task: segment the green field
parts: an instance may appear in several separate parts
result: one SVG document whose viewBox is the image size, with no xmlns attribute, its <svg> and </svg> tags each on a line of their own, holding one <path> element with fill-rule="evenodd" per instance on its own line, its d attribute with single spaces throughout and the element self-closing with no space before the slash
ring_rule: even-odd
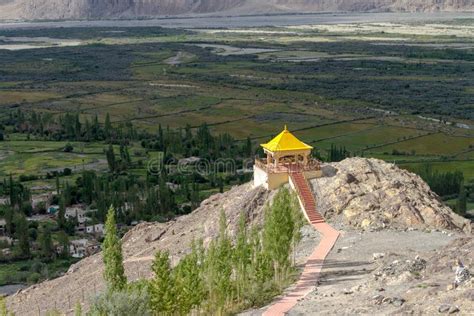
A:
<svg viewBox="0 0 474 316">
<path fill-rule="evenodd" d="M 269 27 L 260 29 L 262 36 L 256 36 L 241 30 L 188 31 L 156 28 L 108 28 L 107 37 L 102 28 L 72 28 L 70 32 L 60 33 L 53 29 L 42 30 L 40 35 L 84 41 L 84 45 L 76 47 L 61 47 L 16 51 L 0 50 L 0 117 L 6 118 L 17 110 L 47 113 L 56 118 L 68 113 L 79 113 L 82 120 L 92 120 L 96 115 L 102 123 L 108 112 L 114 125 L 130 123 L 154 134 L 159 123 L 164 127 L 181 128 L 189 124 L 193 129 L 206 122 L 213 132 L 230 134 L 241 141 L 250 136 L 256 145 L 279 132 L 285 124 L 305 141 L 313 145 L 323 154 L 333 145 L 344 147 L 355 155 L 371 156 L 389 161 L 397 161 L 407 168 L 425 161 L 434 161 L 436 168 L 444 171 L 460 169 L 467 179 L 473 179 L 474 113 L 474 63 L 473 38 L 466 36 L 471 20 L 445 21 L 444 29 L 455 36 L 438 35 L 439 25 L 425 24 L 426 35 L 416 33 L 416 24 L 401 25 L 395 30 L 387 26 L 368 23 L 358 25 L 359 32 L 342 25 L 302 27 Z M 0 144 L 0 176 L 40 173 L 66 167 L 78 170 L 84 166 L 103 168 L 105 143 L 77 143 L 71 153 L 63 153 L 64 141 L 41 141 L 27 140 L 25 135 L 7 131 L 8 138 Z M 37 37 L 39 30 L 0 30 L 0 35 Z M 470 124 L 471 130 L 418 117 Z M 439 49 L 443 47 L 462 46 L 466 49 Z M 140 150 L 140 144 L 134 144 L 134 150 Z"/>
</svg>

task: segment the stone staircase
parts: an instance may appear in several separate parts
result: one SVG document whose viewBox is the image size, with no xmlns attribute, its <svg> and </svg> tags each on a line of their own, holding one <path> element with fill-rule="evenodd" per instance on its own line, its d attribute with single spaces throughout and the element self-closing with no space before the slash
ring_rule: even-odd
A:
<svg viewBox="0 0 474 316">
<path fill-rule="evenodd" d="M 316 202 L 308 183 L 304 177 L 303 173 L 299 172 L 290 173 L 290 177 L 300 200 L 303 205 L 305 214 L 310 223 L 313 224 L 321 223 L 325 222 L 324 218 L 321 215 L 316 209 Z"/>
</svg>

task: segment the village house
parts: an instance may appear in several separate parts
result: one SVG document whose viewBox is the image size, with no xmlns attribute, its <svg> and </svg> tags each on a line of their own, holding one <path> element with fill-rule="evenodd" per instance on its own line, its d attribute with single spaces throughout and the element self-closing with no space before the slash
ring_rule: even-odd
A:
<svg viewBox="0 0 474 316">
<path fill-rule="evenodd" d="M 13 239 L 11 237 L 5 236 L 0 236 L 0 244 L 7 245 L 7 246 L 11 246 L 13 242 Z"/>
<path fill-rule="evenodd" d="M 47 209 L 47 213 L 53 215 L 57 213 L 59 209 L 59 205 L 50 205 Z"/>
<path fill-rule="evenodd" d="M 84 238 L 82 239 L 72 240 L 70 243 L 70 253 L 72 257 L 77 258 L 82 258 L 96 253 L 101 250 L 100 249 L 100 244 L 93 240 L 89 240 Z"/>
<path fill-rule="evenodd" d="M 93 234 L 99 236 L 103 236 L 105 232 L 105 228 L 104 224 L 100 223 L 98 224 L 85 226 L 85 232 L 89 234 Z"/>
<path fill-rule="evenodd" d="M 85 209 L 80 205 L 72 205 L 74 206 L 66 207 L 64 216 L 67 220 L 68 219 L 76 218 L 79 223 L 85 222 Z"/>
<path fill-rule="evenodd" d="M 43 193 L 45 194 L 35 195 L 33 196 L 31 200 L 33 209 L 36 211 L 40 211 L 39 207 L 40 208 L 42 208 L 46 209 L 47 205 L 48 205 L 52 198 L 52 193 Z"/>
<path fill-rule="evenodd" d="M 0 219 L 0 236 L 4 236 L 6 232 L 6 220 L 4 219 Z"/>
<path fill-rule="evenodd" d="M 73 218 L 77 219 L 78 224 L 84 224 L 87 220 L 91 220 L 86 216 L 87 211 L 84 207 L 83 205 L 75 205 L 70 207 L 66 207 L 65 214 L 66 215 L 64 215 L 66 219 L 71 219 Z"/>
</svg>

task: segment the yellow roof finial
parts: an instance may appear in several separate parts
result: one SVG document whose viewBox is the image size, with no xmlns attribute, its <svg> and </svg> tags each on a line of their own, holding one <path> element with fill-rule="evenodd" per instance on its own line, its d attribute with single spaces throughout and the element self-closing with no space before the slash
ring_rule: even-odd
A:
<svg viewBox="0 0 474 316">
<path fill-rule="evenodd" d="M 287 131 L 288 129 L 287 130 L 287 125 L 285 123 L 284 128 L 284 130 Z"/>
</svg>

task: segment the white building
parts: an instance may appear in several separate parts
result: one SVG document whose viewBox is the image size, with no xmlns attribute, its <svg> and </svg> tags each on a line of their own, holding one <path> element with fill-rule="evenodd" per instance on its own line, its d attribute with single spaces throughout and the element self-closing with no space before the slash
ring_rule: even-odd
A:
<svg viewBox="0 0 474 316">
<path fill-rule="evenodd" d="M 76 206 L 67 207 L 65 211 L 65 218 L 67 219 L 76 218 L 79 224 L 85 223 L 85 222 L 90 219 L 86 217 L 86 212 L 87 212 L 82 205 L 74 205 Z"/>
<path fill-rule="evenodd" d="M 90 234 L 103 235 L 104 235 L 105 231 L 105 227 L 104 224 L 100 223 L 99 224 L 91 225 L 86 226 L 86 233 Z"/>
<path fill-rule="evenodd" d="M 100 249 L 100 245 L 96 242 L 91 240 L 85 239 L 79 239 L 77 240 L 72 240 L 70 243 L 70 253 L 72 257 L 77 258 L 81 258 L 92 255 L 92 254 L 97 253 Z"/>
<path fill-rule="evenodd" d="M 3 236 L 6 232 L 6 220 L 4 219 L 0 219 L 0 236 Z"/>
<path fill-rule="evenodd" d="M 77 240 L 72 240 L 70 243 L 70 253 L 72 257 L 77 258 L 82 258 L 86 256 L 86 251 L 88 240 L 86 239 L 79 239 Z"/>
</svg>

